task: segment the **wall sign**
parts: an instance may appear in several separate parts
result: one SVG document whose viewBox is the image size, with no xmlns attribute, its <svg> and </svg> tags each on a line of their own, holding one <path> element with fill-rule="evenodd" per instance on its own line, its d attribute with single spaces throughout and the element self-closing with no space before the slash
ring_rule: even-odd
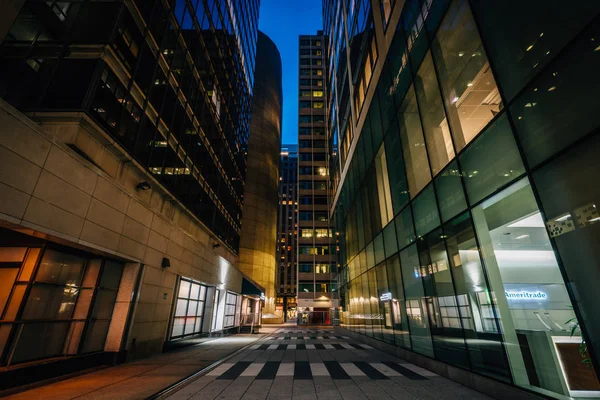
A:
<svg viewBox="0 0 600 400">
<path fill-rule="evenodd" d="M 544 301 L 548 299 L 548 297 L 546 293 L 539 291 L 535 292 L 525 291 L 505 291 L 505 295 L 508 300 L 536 300 L 540 301 L 540 300 Z"/>
<path fill-rule="evenodd" d="M 383 293 L 380 297 L 380 301 L 387 301 L 392 300 L 392 294 L 389 292 L 385 293 Z"/>
</svg>

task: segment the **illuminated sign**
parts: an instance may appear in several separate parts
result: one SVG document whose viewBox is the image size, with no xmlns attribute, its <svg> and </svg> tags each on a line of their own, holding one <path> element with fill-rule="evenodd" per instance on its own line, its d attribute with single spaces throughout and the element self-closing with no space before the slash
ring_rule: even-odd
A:
<svg viewBox="0 0 600 400">
<path fill-rule="evenodd" d="M 505 295 L 508 300 L 547 300 L 548 298 L 547 294 L 543 292 L 539 291 L 535 292 L 525 291 L 520 291 L 516 292 L 512 291 L 505 291 Z"/>
<path fill-rule="evenodd" d="M 385 293 L 384 293 L 380 296 L 380 300 L 383 301 L 387 301 L 392 300 L 392 294 L 389 292 Z"/>
<path fill-rule="evenodd" d="M 266 300 L 264 299 L 266 298 L 264 293 L 261 293 L 260 295 L 260 299 L 262 300 Z"/>
</svg>

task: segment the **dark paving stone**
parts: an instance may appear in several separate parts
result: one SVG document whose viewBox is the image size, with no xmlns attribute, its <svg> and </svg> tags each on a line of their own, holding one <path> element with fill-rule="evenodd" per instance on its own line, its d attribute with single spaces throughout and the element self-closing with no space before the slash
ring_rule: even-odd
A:
<svg viewBox="0 0 600 400">
<path fill-rule="evenodd" d="M 231 379 L 229 380 L 236 379 L 251 363 L 252 362 L 245 361 L 240 361 L 235 364 L 228 370 L 217 378 L 218 379 Z"/>
<path fill-rule="evenodd" d="M 332 379 L 351 379 L 350 377 L 341 366 L 337 361 L 324 361 L 324 365 L 325 365 Z"/>
<path fill-rule="evenodd" d="M 387 366 L 402 374 L 404 376 L 410 379 L 417 380 L 427 380 L 427 378 L 407 368 L 402 366 L 399 364 L 394 362 L 384 361 L 382 363 Z"/>
<path fill-rule="evenodd" d="M 320 350 L 325 350 L 325 348 L 323 344 L 318 344 L 318 343 L 314 345 L 315 347 L 315 349 Z"/>
<path fill-rule="evenodd" d="M 294 374 L 294 379 L 298 379 L 311 380 L 313 379 L 312 374 L 310 367 L 310 363 L 307 361 L 296 361 L 295 363 Z"/>
<path fill-rule="evenodd" d="M 371 379 L 389 379 L 389 378 L 370 365 L 370 364 L 364 361 L 353 361 L 354 364 L 364 373 Z"/>
<path fill-rule="evenodd" d="M 258 374 L 255 379 L 274 379 L 276 376 L 279 366 L 280 362 L 278 361 L 267 361 L 261 370 Z"/>
</svg>

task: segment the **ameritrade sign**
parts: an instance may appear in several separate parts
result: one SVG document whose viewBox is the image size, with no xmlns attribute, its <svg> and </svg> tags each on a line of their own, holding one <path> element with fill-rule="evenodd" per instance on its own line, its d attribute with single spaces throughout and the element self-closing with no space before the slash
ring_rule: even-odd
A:
<svg viewBox="0 0 600 400">
<path fill-rule="evenodd" d="M 525 291 L 517 291 L 519 292 L 511 291 L 506 291 L 505 294 L 506 298 L 510 300 L 547 300 L 548 298 L 547 294 L 543 292 L 539 291 L 535 292 Z"/>
</svg>

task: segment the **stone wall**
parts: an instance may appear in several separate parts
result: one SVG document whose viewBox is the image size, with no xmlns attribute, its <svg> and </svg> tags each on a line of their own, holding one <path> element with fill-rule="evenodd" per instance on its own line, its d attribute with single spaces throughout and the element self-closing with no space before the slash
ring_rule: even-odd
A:
<svg viewBox="0 0 600 400">
<path fill-rule="evenodd" d="M 0 99 L 0 226 L 39 236 L 74 247 L 117 258 L 128 263 L 143 264 L 141 284 L 126 345 L 131 357 L 136 358 L 160 352 L 168 333 L 177 276 L 181 275 L 237 292 L 241 291 L 242 274 L 234 265 L 238 259 L 224 244 L 213 250 L 213 244 L 220 242 L 192 215 L 97 125 L 84 114 L 76 113 L 35 114 L 27 117 Z M 151 190 L 139 190 L 135 187 L 142 181 L 150 182 Z M 120 338 L 114 338 L 114 330 L 109 344 L 113 351 Z M 161 268 L 163 257 L 170 259 L 170 268 Z M 124 314 L 122 309 L 119 313 L 121 320 Z"/>
</svg>

